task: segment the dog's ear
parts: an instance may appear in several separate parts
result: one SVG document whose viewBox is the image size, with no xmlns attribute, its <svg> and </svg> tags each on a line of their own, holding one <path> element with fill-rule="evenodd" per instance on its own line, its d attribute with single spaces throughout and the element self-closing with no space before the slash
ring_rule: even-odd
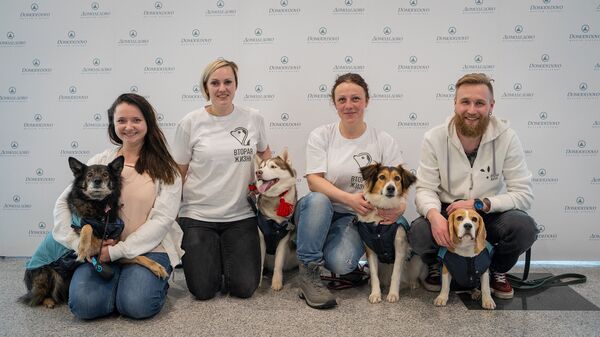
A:
<svg viewBox="0 0 600 337">
<path fill-rule="evenodd" d="M 410 171 L 403 168 L 401 164 L 397 166 L 398 169 L 401 173 L 402 181 L 402 185 L 403 189 L 408 190 L 412 184 L 413 185 L 416 181 L 417 179 L 415 175 L 413 175 Z"/>
<path fill-rule="evenodd" d="M 87 166 L 73 157 L 69 157 L 68 160 L 69 166 L 75 177 L 77 177 L 81 175 L 86 168 Z"/>
<path fill-rule="evenodd" d="M 360 169 L 363 180 L 367 181 L 371 180 L 374 176 L 376 176 L 381 166 L 381 164 L 380 164 L 376 162 L 376 163 L 361 167 Z"/>
<path fill-rule="evenodd" d="M 278 156 L 279 157 L 285 162 L 291 165 L 291 163 L 289 157 L 288 148 L 286 147 L 284 147 L 282 151 Z"/>
<path fill-rule="evenodd" d="M 115 175 L 120 176 L 121 173 L 123 169 L 124 165 L 125 158 L 121 155 L 116 158 L 106 166 L 110 167 L 109 168 Z"/>
<path fill-rule="evenodd" d="M 455 230 L 454 224 L 456 220 L 456 217 L 458 212 L 456 211 L 455 211 L 451 213 L 448 218 L 448 227 L 450 238 L 453 241 L 451 242 L 456 242 L 457 238 L 457 236 Z"/>
<path fill-rule="evenodd" d="M 474 252 L 478 253 L 485 249 L 485 242 L 487 234 L 485 227 L 485 225 L 482 218 L 479 214 L 475 212 L 476 216 L 478 219 L 478 226 L 476 236 L 476 251 Z"/>
</svg>

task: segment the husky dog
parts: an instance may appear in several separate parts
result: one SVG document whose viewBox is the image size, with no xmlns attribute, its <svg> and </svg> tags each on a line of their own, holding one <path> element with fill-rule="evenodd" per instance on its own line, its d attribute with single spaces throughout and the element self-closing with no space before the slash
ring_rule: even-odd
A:
<svg viewBox="0 0 600 337">
<path fill-rule="evenodd" d="M 256 206 L 257 204 L 261 255 L 261 281 L 262 279 L 262 272 L 267 254 L 275 256 L 273 266 L 273 275 L 271 288 L 277 291 L 283 288 L 283 270 L 292 269 L 298 265 L 295 249 L 292 245 L 291 239 L 295 234 L 295 227 L 293 221 L 294 208 L 297 200 L 296 179 L 296 173 L 291 164 L 287 149 L 284 149 L 282 153 L 275 157 L 264 160 L 255 155 L 256 179 L 255 185 L 257 196 Z"/>
</svg>

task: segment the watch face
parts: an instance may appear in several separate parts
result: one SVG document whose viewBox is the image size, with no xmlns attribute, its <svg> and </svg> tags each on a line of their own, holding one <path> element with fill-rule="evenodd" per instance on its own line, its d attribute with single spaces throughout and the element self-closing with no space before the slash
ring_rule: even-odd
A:
<svg viewBox="0 0 600 337">
<path fill-rule="evenodd" d="M 475 199 L 474 206 L 476 210 L 483 210 L 484 206 L 484 205 L 483 201 L 479 199 Z"/>
</svg>

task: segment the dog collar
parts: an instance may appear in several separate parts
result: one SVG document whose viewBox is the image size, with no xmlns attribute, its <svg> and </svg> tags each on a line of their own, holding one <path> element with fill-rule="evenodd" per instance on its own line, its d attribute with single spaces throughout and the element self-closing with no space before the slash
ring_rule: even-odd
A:
<svg viewBox="0 0 600 337">
<path fill-rule="evenodd" d="M 279 195 L 279 205 L 275 210 L 277 215 L 282 217 L 286 217 L 290 216 L 293 212 L 294 208 L 294 205 L 287 202 L 284 197 L 288 192 L 290 190 L 285 191 Z"/>
</svg>

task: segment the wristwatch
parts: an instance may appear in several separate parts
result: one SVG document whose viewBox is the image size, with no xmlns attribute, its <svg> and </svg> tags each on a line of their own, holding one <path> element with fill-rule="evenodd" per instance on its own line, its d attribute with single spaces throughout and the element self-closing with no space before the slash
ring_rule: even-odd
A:
<svg viewBox="0 0 600 337">
<path fill-rule="evenodd" d="M 485 206 L 484 202 L 480 199 L 476 198 L 475 200 L 474 198 L 474 209 L 477 211 L 483 211 L 485 207 Z"/>
</svg>

